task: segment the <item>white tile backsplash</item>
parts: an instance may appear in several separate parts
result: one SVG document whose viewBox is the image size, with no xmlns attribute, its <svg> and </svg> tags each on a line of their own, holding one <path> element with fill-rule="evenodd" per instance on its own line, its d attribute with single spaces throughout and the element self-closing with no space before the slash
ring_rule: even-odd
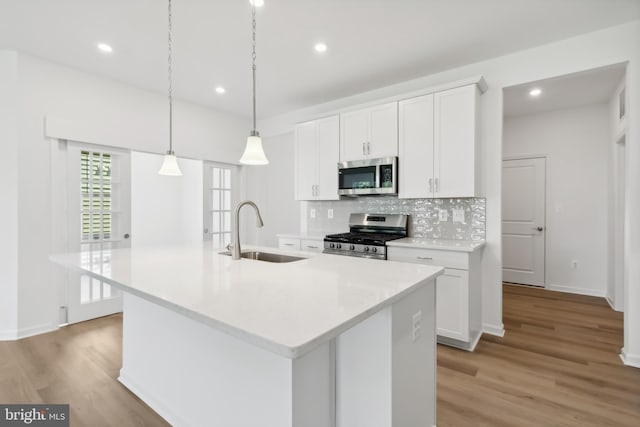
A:
<svg viewBox="0 0 640 427">
<path fill-rule="evenodd" d="M 400 199 L 393 197 L 361 197 L 336 201 L 313 201 L 307 203 L 307 233 L 320 235 L 344 231 L 348 231 L 348 221 L 350 213 L 396 213 L 410 215 L 409 235 L 413 237 L 440 239 L 463 240 L 485 240 L 485 214 L 486 200 L 482 198 L 419 199 Z M 333 217 L 329 218 L 330 209 Z M 315 215 L 311 216 L 312 209 Z"/>
</svg>

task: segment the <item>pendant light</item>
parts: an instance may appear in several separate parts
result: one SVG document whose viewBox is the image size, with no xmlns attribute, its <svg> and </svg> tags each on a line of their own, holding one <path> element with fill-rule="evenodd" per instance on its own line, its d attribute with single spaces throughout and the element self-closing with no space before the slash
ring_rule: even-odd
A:
<svg viewBox="0 0 640 427">
<path fill-rule="evenodd" d="M 261 139 L 259 133 L 256 129 L 256 3 L 260 0 L 251 0 L 252 12 L 252 71 L 253 93 L 253 128 L 247 140 L 245 150 L 240 160 L 240 164 L 253 165 L 267 165 L 269 162 L 264 152 Z"/>
<path fill-rule="evenodd" d="M 159 175 L 176 176 L 181 176 L 182 174 L 177 161 L 172 145 L 172 135 L 173 131 L 172 126 L 172 48 L 172 23 L 171 0 L 168 0 L 168 79 L 169 87 L 168 85 L 169 105 L 169 149 L 164 157 L 164 160 L 161 168 L 158 173 Z"/>
</svg>

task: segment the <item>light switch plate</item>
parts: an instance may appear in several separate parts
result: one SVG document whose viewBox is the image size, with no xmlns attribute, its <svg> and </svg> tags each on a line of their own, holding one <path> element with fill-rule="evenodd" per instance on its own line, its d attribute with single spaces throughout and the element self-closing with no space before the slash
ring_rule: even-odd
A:
<svg viewBox="0 0 640 427">
<path fill-rule="evenodd" d="M 448 213 L 447 209 L 439 209 L 438 212 L 438 217 L 440 222 L 447 222 L 448 220 Z"/>
<path fill-rule="evenodd" d="M 453 222 L 456 223 L 465 223 L 465 218 L 464 209 L 460 208 L 452 210 Z"/>
<path fill-rule="evenodd" d="M 334 216 L 334 210 L 332 209 L 328 209 L 327 212 L 327 217 L 328 219 L 332 219 Z"/>
<path fill-rule="evenodd" d="M 311 208 L 309 212 L 310 216 L 310 218 L 314 219 L 315 217 L 316 219 L 316 210 L 315 208 Z"/>
</svg>

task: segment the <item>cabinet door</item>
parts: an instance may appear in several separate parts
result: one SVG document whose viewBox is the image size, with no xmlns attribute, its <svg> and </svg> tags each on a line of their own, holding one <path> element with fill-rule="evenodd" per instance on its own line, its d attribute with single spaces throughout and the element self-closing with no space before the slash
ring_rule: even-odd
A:
<svg viewBox="0 0 640 427">
<path fill-rule="evenodd" d="M 317 180 L 317 121 L 312 121 L 296 125 L 295 132 L 295 200 L 313 200 L 315 197 L 315 187 Z"/>
<path fill-rule="evenodd" d="M 396 101 L 369 109 L 369 137 L 367 141 L 366 153 L 368 158 L 378 158 L 398 155 L 398 105 Z"/>
<path fill-rule="evenodd" d="M 434 161 L 434 95 L 428 95 L 402 101 L 399 104 L 399 198 L 428 198 L 433 197 Z"/>
<path fill-rule="evenodd" d="M 300 242 L 300 250 L 304 251 L 321 253 L 322 252 L 324 248 L 324 244 L 323 240 L 309 239 L 302 239 Z"/>
<path fill-rule="evenodd" d="M 300 239 L 290 238 L 279 238 L 279 240 L 278 245 L 279 249 L 294 250 L 298 251 L 301 248 L 300 243 Z"/>
<path fill-rule="evenodd" d="M 317 166 L 317 186 L 316 199 L 323 200 L 338 200 L 338 177 L 337 164 L 339 160 L 340 139 L 339 116 L 334 116 L 318 120 L 318 134 L 317 147 L 318 151 Z"/>
<path fill-rule="evenodd" d="M 449 269 L 445 269 L 445 273 L 436 279 L 436 291 L 437 335 L 467 342 L 469 339 L 469 306 L 468 271 L 464 270 Z"/>
<path fill-rule="evenodd" d="M 475 84 L 434 94 L 435 122 L 434 126 L 435 144 L 435 153 L 434 173 L 436 181 L 434 195 L 439 198 L 448 197 L 476 197 L 476 180 L 477 166 L 476 161 L 477 117 L 479 93 Z"/>
<path fill-rule="evenodd" d="M 345 161 L 358 160 L 365 158 L 365 150 L 368 139 L 368 110 L 360 110 L 340 115 L 340 128 L 341 132 L 340 145 L 340 161 Z"/>
</svg>

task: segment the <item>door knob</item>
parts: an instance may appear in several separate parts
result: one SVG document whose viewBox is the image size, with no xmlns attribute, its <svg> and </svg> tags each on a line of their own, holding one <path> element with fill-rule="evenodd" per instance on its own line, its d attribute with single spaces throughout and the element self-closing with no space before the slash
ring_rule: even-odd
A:
<svg viewBox="0 0 640 427">
<path fill-rule="evenodd" d="M 543 232 L 543 227 L 542 226 L 538 226 L 537 229 L 537 231 L 541 232 L 542 230 Z"/>
</svg>

